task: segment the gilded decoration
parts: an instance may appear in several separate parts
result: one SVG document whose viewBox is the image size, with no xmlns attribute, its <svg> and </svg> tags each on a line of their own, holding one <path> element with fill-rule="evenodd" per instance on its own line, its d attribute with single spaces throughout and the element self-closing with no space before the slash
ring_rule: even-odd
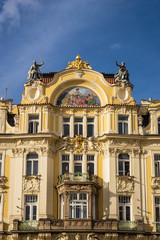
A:
<svg viewBox="0 0 160 240">
<path fill-rule="evenodd" d="M 160 190 L 160 177 L 152 177 L 152 183 L 151 188 L 154 190 Z"/>
<path fill-rule="evenodd" d="M 68 62 L 68 67 L 67 65 L 66 69 L 92 69 L 89 64 L 88 61 L 83 62 L 80 56 L 78 55 L 80 54 L 78 54 L 75 60 L 76 61 L 70 62 Z"/>
<path fill-rule="evenodd" d="M 134 177 L 132 176 L 117 176 L 117 191 L 120 192 L 129 192 L 134 190 Z"/>
<path fill-rule="evenodd" d="M 63 92 L 59 97 L 57 103 L 57 105 L 64 106 L 81 106 L 85 107 L 90 106 L 100 106 L 100 102 L 98 97 L 94 92 L 89 89 L 81 87 L 75 87 L 68 89 Z"/>
<path fill-rule="evenodd" d="M 86 142 L 82 139 L 82 135 L 76 135 L 74 139 L 72 140 L 73 148 L 74 152 L 77 153 L 81 153 L 79 152 L 83 151 L 84 147 L 84 142 Z"/>
<path fill-rule="evenodd" d="M 36 192 L 40 191 L 40 176 L 36 175 L 38 176 L 30 175 L 32 176 L 24 176 L 23 179 L 23 191 L 26 192 L 31 192 L 35 191 Z"/>
</svg>

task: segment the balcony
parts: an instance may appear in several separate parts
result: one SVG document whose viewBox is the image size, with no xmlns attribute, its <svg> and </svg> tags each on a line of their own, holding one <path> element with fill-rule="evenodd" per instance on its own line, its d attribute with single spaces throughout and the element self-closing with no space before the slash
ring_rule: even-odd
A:
<svg viewBox="0 0 160 240">
<path fill-rule="evenodd" d="M 74 173 L 65 173 L 64 175 L 60 175 L 58 178 L 58 185 L 64 182 L 68 182 L 66 181 L 73 182 L 93 182 L 97 183 L 97 176 L 93 175 L 89 173 L 83 173 L 78 172 Z"/>
<path fill-rule="evenodd" d="M 26 221 L 28 220 L 24 221 L 18 221 L 14 220 L 14 228 L 17 228 L 18 226 L 18 230 L 28 230 L 26 231 L 30 230 L 34 230 L 39 229 L 39 221 L 35 220 Z"/>
<path fill-rule="evenodd" d="M 134 221 L 119 221 L 118 224 L 118 230 L 131 230 L 129 231 L 133 230 L 131 231 L 138 230 L 138 223 Z"/>
</svg>

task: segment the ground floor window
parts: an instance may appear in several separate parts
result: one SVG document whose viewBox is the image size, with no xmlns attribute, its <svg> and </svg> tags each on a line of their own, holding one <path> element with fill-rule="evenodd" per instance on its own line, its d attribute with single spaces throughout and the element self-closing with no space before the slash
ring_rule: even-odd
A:
<svg viewBox="0 0 160 240">
<path fill-rule="evenodd" d="M 126 221 L 130 221 L 131 219 L 131 210 L 130 201 L 130 197 L 128 196 L 119 196 L 119 220 Z"/>
<path fill-rule="evenodd" d="M 87 218 L 88 216 L 88 194 L 86 193 L 72 193 L 70 194 L 69 211 L 69 218 Z"/>
<path fill-rule="evenodd" d="M 26 196 L 25 197 L 25 220 L 37 220 L 37 209 L 38 199 L 37 195 L 28 195 Z"/>
</svg>

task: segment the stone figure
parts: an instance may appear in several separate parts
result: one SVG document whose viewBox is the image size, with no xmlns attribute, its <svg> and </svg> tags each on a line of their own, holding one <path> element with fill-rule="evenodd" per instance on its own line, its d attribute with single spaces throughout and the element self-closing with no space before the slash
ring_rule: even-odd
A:
<svg viewBox="0 0 160 240">
<path fill-rule="evenodd" d="M 119 68 L 119 70 L 114 76 L 116 80 L 115 81 L 115 82 L 119 80 L 120 80 L 124 82 L 128 82 L 129 80 L 129 74 L 127 68 L 126 70 L 125 62 L 122 62 L 120 66 L 117 62 L 116 60 L 116 64 Z"/>
<path fill-rule="evenodd" d="M 37 62 L 35 61 L 33 61 L 33 64 L 28 72 L 28 80 L 31 81 L 38 79 L 41 79 L 41 74 L 40 69 L 44 67 L 44 63 L 42 59 L 41 60 L 41 64 L 37 64 Z"/>
</svg>

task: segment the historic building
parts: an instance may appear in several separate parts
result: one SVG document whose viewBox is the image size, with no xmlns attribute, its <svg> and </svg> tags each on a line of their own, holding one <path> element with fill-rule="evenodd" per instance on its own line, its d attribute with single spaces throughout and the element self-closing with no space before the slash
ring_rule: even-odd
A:
<svg viewBox="0 0 160 240">
<path fill-rule="evenodd" d="M 2 98 L 0 102 L 0 237 L 5 240 L 32 239 L 85 240 L 107 240 L 130 239 L 134 240 L 155 239 L 159 238 L 160 228 L 160 100 L 154 101 L 148 101 L 142 100 L 141 104 L 137 105 L 132 95 L 133 86 L 129 78 L 129 74 L 123 61 L 121 65 L 116 64 L 119 69 L 116 74 L 99 73 L 91 68 L 88 62 L 83 62 L 78 54 L 75 61 L 69 63 L 65 70 L 59 72 L 41 73 L 41 69 L 45 63 L 37 64 L 35 60 L 28 73 L 28 79 L 24 85 L 24 90 L 20 104 L 14 105 L 10 99 L 6 100 Z"/>
</svg>

